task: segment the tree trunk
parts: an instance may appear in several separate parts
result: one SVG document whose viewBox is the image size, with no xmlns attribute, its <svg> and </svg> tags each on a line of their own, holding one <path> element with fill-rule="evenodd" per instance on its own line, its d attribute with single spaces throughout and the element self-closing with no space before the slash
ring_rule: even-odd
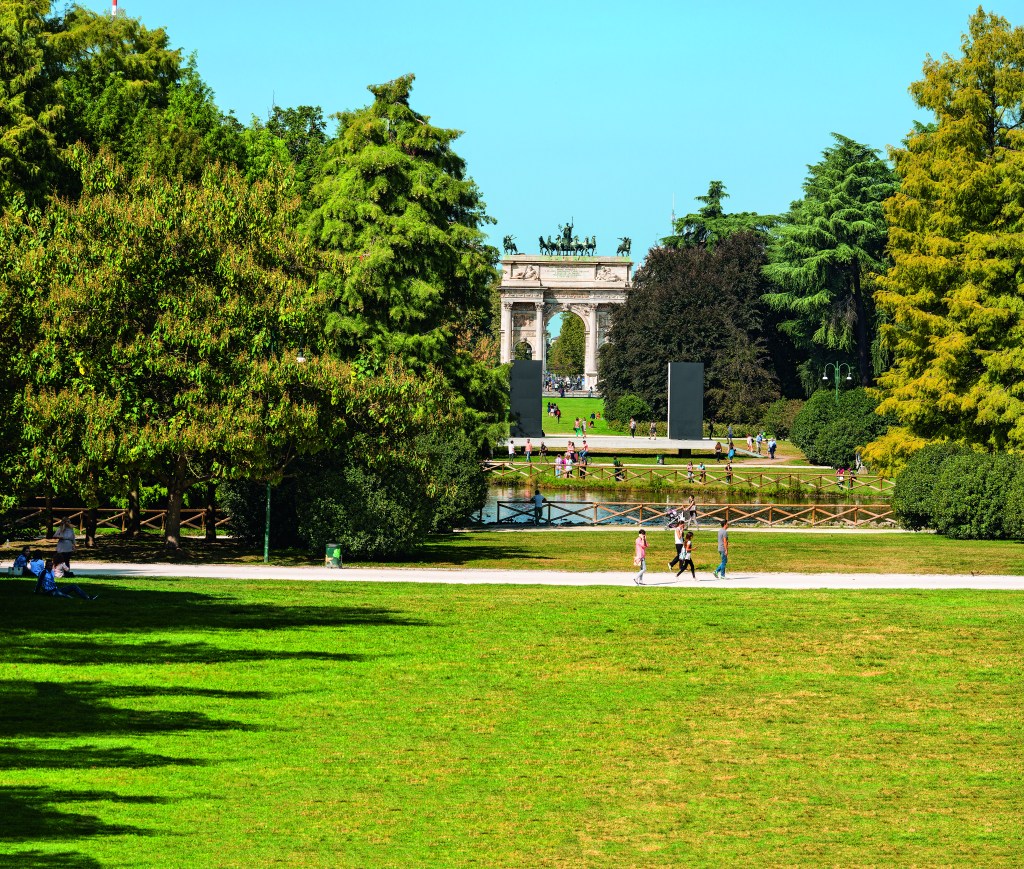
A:
<svg viewBox="0 0 1024 869">
<path fill-rule="evenodd" d="M 141 530 L 141 517 L 140 496 L 139 492 L 140 486 L 139 481 L 137 477 L 133 477 L 129 485 L 128 500 L 128 512 L 126 532 L 126 537 L 133 538 L 138 536 Z"/>
<path fill-rule="evenodd" d="M 856 321 L 857 349 L 859 374 L 861 385 L 865 387 L 870 386 L 872 382 L 870 363 L 870 351 L 868 335 L 867 313 L 861 285 L 859 265 L 855 263 L 853 270 L 853 286 L 856 311 Z"/>
<path fill-rule="evenodd" d="M 53 538 L 54 532 L 53 499 L 51 494 L 47 494 L 45 497 L 45 509 L 46 539 Z"/>
<path fill-rule="evenodd" d="M 206 493 L 206 500 L 204 520 L 204 525 L 205 541 L 210 542 L 215 541 L 217 536 L 216 519 L 216 488 L 215 483 L 211 482 L 207 484 Z"/>
<path fill-rule="evenodd" d="M 97 506 L 90 506 L 86 512 L 85 535 L 85 545 L 90 548 L 95 547 L 98 521 L 97 510 Z"/>
<path fill-rule="evenodd" d="M 176 550 L 181 548 L 180 542 L 181 512 L 183 502 L 184 486 L 175 478 L 167 487 L 168 496 L 167 511 L 165 526 L 165 548 Z"/>
</svg>

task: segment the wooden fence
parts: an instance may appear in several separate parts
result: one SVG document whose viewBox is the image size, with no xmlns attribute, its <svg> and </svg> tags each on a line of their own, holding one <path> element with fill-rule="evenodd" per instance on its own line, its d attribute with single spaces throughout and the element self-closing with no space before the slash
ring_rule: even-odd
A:
<svg viewBox="0 0 1024 869">
<path fill-rule="evenodd" d="M 12 525 L 17 528 L 44 528 L 51 522 L 55 524 L 66 518 L 84 534 L 89 510 L 83 507 L 54 507 L 48 510 L 45 506 L 14 508 L 9 515 L 13 517 Z M 98 508 L 96 512 L 97 528 L 110 528 L 122 531 L 127 530 L 129 514 L 127 509 L 113 508 Z M 182 508 L 180 512 L 182 529 L 189 529 L 206 532 L 206 510 L 199 508 Z M 165 531 L 167 509 L 146 509 L 140 511 L 140 527 Z M 217 510 L 215 522 L 217 529 L 230 522 L 230 516 Z"/>
<path fill-rule="evenodd" d="M 893 485 L 892 480 L 872 475 L 860 474 L 852 478 L 847 474 L 841 487 L 834 473 L 765 468 L 744 469 L 740 466 L 734 466 L 731 484 L 722 464 L 706 465 L 705 485 L 718 485 L 748 488 L 758 490 L 777 486 L 804 489 L 817 492 L 859 492 L 888 493 Z M 584 479 L 597 482 L 616 481 L 635 486 L 667 485 L 701 485 L 699 473 L 695 465 L 691 484 L 686 465 L 621 465 L 619 469 L 610 464 L 587 464 L 584 477 L 580 475 L 581 467 L 574 465 L 572 479 Z M 519 476 L 534 483 L 543 475 L 547 484 L 551 484 L 555 469 L 553 463 L 545 460 L 528 463 L 524 460 L 514 462 L 493 460 L 481 462 L 484 473 L 492 476 L 508 474 Z"/>
<path fill-rule="evenodd" d="M 699 504 L 697 526 L 716 527 L 724 519 L 733 524 L 773 527 L 777 525 L 863 527 L 896 526 L 889 504 Z M 636 502 L 578 502 L 546 501 L 541 508 L 540 525 L 610 525 L 632 524 L 638 526 L 667 524 L 669 511 L 674 505 Z M 535 522 L 535 508 L 532 501 L 497 501 L 497 524 Z"/>
</svg>

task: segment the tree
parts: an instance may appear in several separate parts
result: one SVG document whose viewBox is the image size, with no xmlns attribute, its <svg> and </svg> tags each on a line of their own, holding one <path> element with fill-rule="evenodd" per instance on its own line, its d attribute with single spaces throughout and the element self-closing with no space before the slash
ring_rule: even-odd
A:
<svg viewBox="0 0 1024 869">
<path fill-rule="evenodd" d="M 339 135 L 324 149 L 317 182 L 311 193 L 312 210 L 307 225 L 311 238 L 327 255 L 318 283 L 330 301 L 326 340 L 338 358 L 353 359 L 369 352 L 396 357 L 414 367 L 437 366 L 473 407 L 497 410 L 503 403 L 501 375 L 482 366 L 459 336 L 465 322 L 488 313 L 498 251 L 487 244 L 481 227 L 488 221 L 476 184 L 466 175 L 465 163 L 451 148 L 459 132 L 437 127 L 409 107 L 412 74 L 369 88 L 375 98 L 372 106 L 339 115 Z"/>
<path fill-rule="evenodd" d="M 298 207 L 285 176 L 250 186 L 232 169 L 209 167 L 196 185 L 143 170 L 130 177 L 107 151 L 95 158 L 80 150 L 75 161 L 83 179 L 83 194 L 76 203 L 58 201 L 47 214 L 45 255 L 35 262 L 42 322 L 59 324 L 40 338 L 32 353 L 36 377 L 28 399 L 35 466 L 50 480 L 74 488 L 92 504 L 119 479 L 142 473 L 164 484 L 168 496 L 167 544 L 178 547 L 180 510 L 186 490 L 196 483 L 233 474 L 264 480 L 279 474 L 292 455 L 316 448 L 330 430 L 333 414 L 321 414 L 312 391 L 332 392 L 330 360 L 315 359 L 301 369 L 295 359 L 307 330 L 311 253 L 290 228 L 291 212 Z"/>
<path fill-rule="evenodd" d="M 791 316 L 781 326 L 804 349 L 824 348 L 853 354 L 862 386 L 872 383 L 871 348 L 874 332 L 874 309 L 866 276 L 885 271 L 886 226 L 881 204 L 894 192 L 896 185 L 892 171 L 879 157 L 876 151 L 834 132 L 836 144 L 824 150 L 822 161 L 810 167 L 803 186 L 804 198 L 792 205 L 789 213 L 776 229 L 770 249 L 770 262 L 764 272 L 778 288 L 764 295 L 770 306 Z"/>
<path fill-rule="evenodd" d="M 551 346 L 547 368 L 559 376 L 568 377 L 584 374 L 585 352 L 585 328 L 582 320 L 574 314 L 567 313 L 562 315 L 560 333 Z"/>
<path fill-rule="evenodd" d="M 722 181 L 712 180 L 706 195 L 695 198 L 705 204 L 695 213 L 688 214 L 676 221 L 674 228 L 675 234 L 662 239 L 662 244 L 672 248 L 699 247 L 713 249 L 718 242 L 738 232 L 765 232 L 778 221 L 773 215 L 761 215 L 754 212 L 745 212 L 726 214 L 721 201 L 729 196 Z"/>
<path fill-rule="evenodd" d="M 51 74 L 53 30 L 52 22 L 46 17 L 49 10 L 49 0 L 16 0 L 0 4 L 0 209 L 7 207 L 18 197 L 37 207 L 43 202 L 60 170 L 60 160 L 56 138 L 58 128 L 65 115 L 65 106 L 59 99 L 55 81 Z"/>
<path fill-rule="evenodd" d="M 913 434 L 930 439 L 947 438 L 995 448 L 1024 446 L 1024 179 L 1024 29 L 979 9 L 971 18 L 959 58 L 926 59 L 923 77 L 909 89 L 917 105 L 935 114 L 935 124 L 911 132 L 904 148 L 891 151 L 901 189 L 886 205 L 893 265 L 875 299 L 888 318 L 881 335 L 892 356 L 892 367 L 879 379 L 884 398 L 880 409 L 896 416 Z"/>
<path fill-rule="evenodd" d="M 700 247 L 652 249 L 635 276 L 633 289 L 625 303 L 612 312 L 611 341 L 600 349 L 599 360 L 600 385 L 609 408 L 625 393 L 640 395 L 660 418 L 667 414 L 667 363 L 677 361 L 705 362 L 705 415 L 713 419 L 753 422 L 761 406 L 779 397 L 763 338 L 760 299 L 766 287 L 760 271 L 765 262 L 764 244 L 759 234 L 747 232 L 726 237 L 711 250 Z"/>
</svg>

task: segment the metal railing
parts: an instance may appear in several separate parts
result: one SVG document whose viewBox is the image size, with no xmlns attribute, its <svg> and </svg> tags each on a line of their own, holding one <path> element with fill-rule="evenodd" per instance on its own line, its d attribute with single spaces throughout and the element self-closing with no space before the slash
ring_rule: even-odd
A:
<svg viewBox="0 0 1024 869">
<path fill-rule="evenodd" d="M 692 483 L 689 478 L 687 467 L 678 465 L 621 465 L 618 469 L 610 464 L 589 463 L 584 469 L 574 464 L 572 478 L 598 482 L 612 481 L 638 486 L 667 484 L 676 486 L 687 485 L 719 485 L 760 490 L 772 487 L 798 488 L 818 492 L 865 492 L 888 493 L 894 485 L 891 479 L 861 473 L 852 477 L 846 474 L 841 486 L 834 473 L 815 471 L 734 467 L 730 482 L 723 465 L 706 465 L 705 481 L 701 481 L 699 473 L 695 466 Z M 514 462 L 494 460 L 483 461 L 480 466 L 487 475 L 512 474 L 534 482 L 542 475 L 547 483 L 554 481 L 555 465 L 546 459 L 527 462 L 523 459 Z"/>
<path fill-rule="evenodd" d="M 697 525 L 716 526 L 724 519 L 733 524 L 769 527 L 784 525 L 862 527 L 895 526 L 896 522 L 889 504 L 709 504 L 697 504 L 698 516 Z M 676 509 L 671 504 L 639 502 L 577 502 L 547 501 L 541 506 L 540 525 L 612 525 L 631 524 L 637 526 L 667 524 L 669 510 Z M 535 522 L 535 507 L 532 501 L 497 501 L 496 524 Z"/>
</svg>

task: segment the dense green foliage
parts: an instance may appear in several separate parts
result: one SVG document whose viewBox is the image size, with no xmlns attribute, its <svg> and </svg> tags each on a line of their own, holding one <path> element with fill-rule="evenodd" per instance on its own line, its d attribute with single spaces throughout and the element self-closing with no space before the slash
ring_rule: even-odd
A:
<svg viewBox="0 0 1024 869">
<path fill-rule="evenodd" d="M 804 405 L 804 401 L 793 399 L 779 399 L 768 406 L 764 413 L 763 424 L 768 434 L 774 435 L 778 439 L 789 439 L 794 422 Z"/>
<path fill-rule="evenodd" d="M 952 438 L 994 449 L 1024 448 L 1024 212 L 1024 127 L 1024 27 L 1012 28 L 1006 20 L 979 9 L 971 18 L 960 57 L 927 58 L 923 78 L 909 89 L 917 105 L 932 112 L 936 121 L 911 133 L 904 148 L 892 151 L 901 190 L 885 206 L 893 267 L 882 279 L 877 301 L 887 320 L 881 332 L 894 364 L 879 380 L 886 396 L 881 408 L 915 434 L 929 439 Z"/>
<path fill-rule="evenodd" d="M 625 304 L 616 308 L 612 315 L 611 342 L 600 349 L 599 362 L 601 387 L 610 407 L 626 392 L 642 396 L 657 417 L 664 418 L 667 412 L 667 366 L 669 362 L 703 362 L 705 366 L 705 417 L 721 421 L 756 423 L 764 406 L 779 397 L 776 381 L 768 361 L 760 298 L 766 288 L 761 273 L 765 258 L 763 238 L 758 233 L 740 232 L 723 239 L 715 247 L 653 248 L 636 274 L 633 289 Z"/>
<path fill-rule="evenodd" d="M 837 402 L 834 391 L 825 389 L 814 393 L 793 420 L 791 438 L 812 463 L 840 467 L 849 467 L 855 464 L 856 455 L 865 444 L 883 434 L 889 423 L 876 413 L 877 401 L 863 387 L 840 392 Z"/>
<path fill-rule="evenodd" d="M 642 397 L 632 393 L 628 393 L 621 396 L 614 405 L 614 410 L 611 417 L 620 424 L 628 424 L 630 419 L 636 420 L 638 424 L 644 421 L 653 419 L 653 414 L 650 405 Z"/>
<path fill-rule="evenodd" d="M 959 456 L 978 456 L 967 447 L 947 442 L 937 442 L 926 445 L 912 455 L 905 467 L 895 479 L 891 500 L 892 507 L 897 520 L 903 527 L 918 531 L 932 526 L 934 511 L 934 495 L 943 465 L 948 459 Z"/>
<path fill-rule="evenodd" d="M 1009 537 L 1012 530 L 1006 521 L 1008 504 L 1007 498 L 1021 464 L 1021 458 L 1004 453 L 979 453 L 952 456 L 942 463 L 932 496 L 933 511 L 931 524 L 940 533 L 954 539 L 1003 539 Z"/>
<path fill-rule="evenodd" d="M 823 159 L 811 167 L 803 186 L 804 198 L 794 204 L 774 232 L 766 274 L 778 287 L 764 296 L 770 306 L 789 315 L 781 326 L 805 352 L 811 353 L 809 378 L 816 381 L 821 349 L 852 353 L 863 385 L 871 384 L 870 350 L 874 331 L 874 312 L 867 276 L 883 271 L 886 228 L 881 203 L 892 194 L 896 186 L 892 171 L 872 149 L 835 133 L 836 144 L 823 152 Z"/>
<path fill-rule="evenodd" d="M 765 232 L 777 222 L 777 218 L 771 215 L 761 215 L 753 212 L 725 213 L 721 200 L 728 198 L 724 182 L 712 180 L 706 195 L 695 197 L 704 205 L 695 213 L 687 214 L 676 221 L 673 235 L 662 239 L 662 244 L 671 248 L 698 247 L 713 249 L 718 242 L 738 232 Z"/>
</svg>

